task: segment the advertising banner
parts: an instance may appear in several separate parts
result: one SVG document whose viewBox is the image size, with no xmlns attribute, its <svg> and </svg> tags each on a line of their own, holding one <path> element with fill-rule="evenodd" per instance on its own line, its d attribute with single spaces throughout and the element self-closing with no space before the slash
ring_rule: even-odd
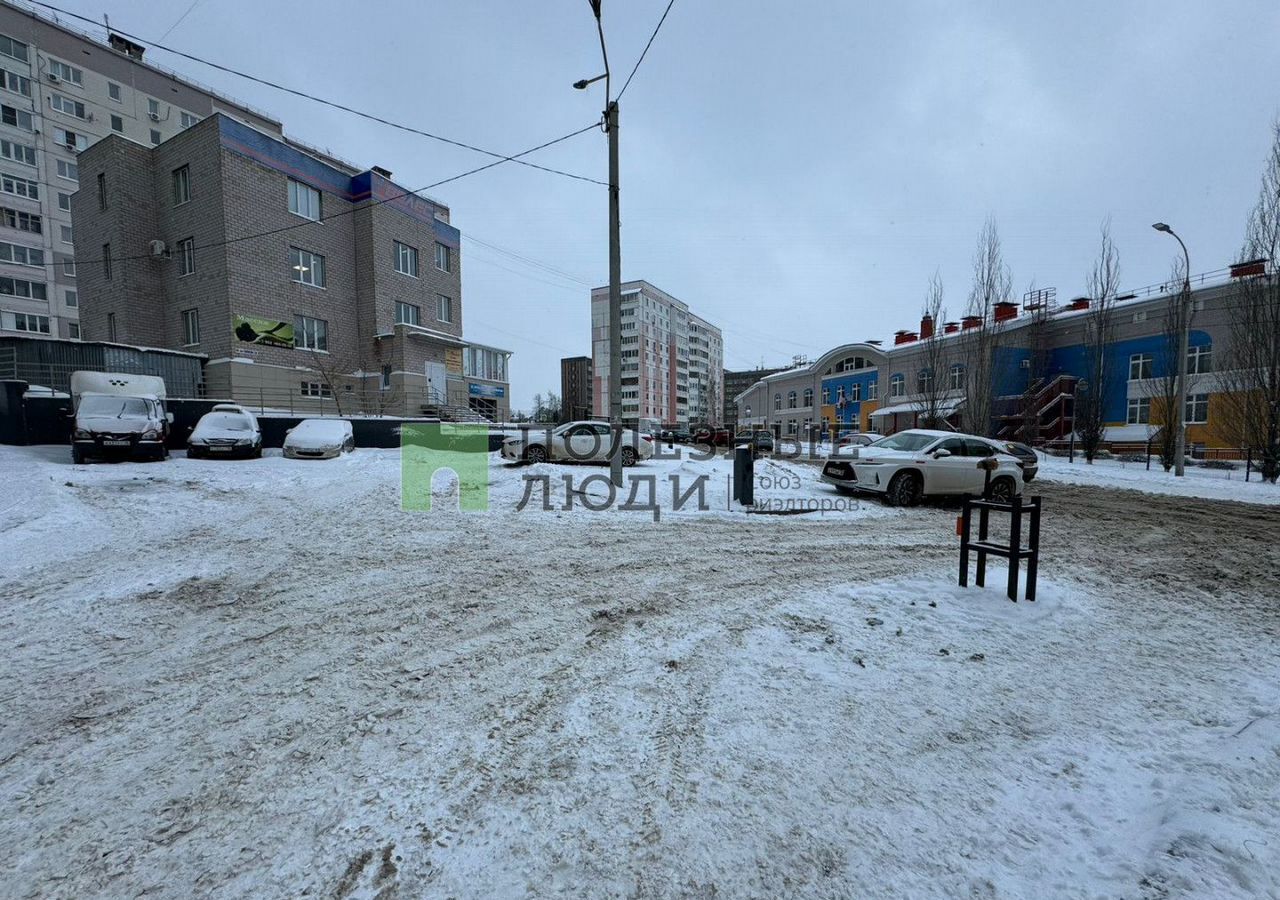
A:
<svg viewBox="0 0 1280 900">
<path fill-rule="evenodd" d="M 292 323 L 269 320 L 248 316 L 236 315 L 233 319 L 233 329 L 236 337 L 240 342 L 269 346 L 294 347 L 294 327 Z"/>
</svg>

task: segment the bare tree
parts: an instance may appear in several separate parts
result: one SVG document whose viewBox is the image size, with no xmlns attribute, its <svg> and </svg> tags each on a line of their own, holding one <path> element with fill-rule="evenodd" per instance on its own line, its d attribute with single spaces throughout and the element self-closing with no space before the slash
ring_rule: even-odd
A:
<svg viewBox="0 0 1280 900">
<path fill-rule="evenodd" d="M 1161 462 L 1166 473 L 1171 470 L 1176 462 L 1178 432 L 1183 426 L 1184 411 L 1179 404 L 1179 377 L 1181 359 L 1181 335 L 1191 313 L 1191 308 L 1182 289 L 1186 275 L 1184 261 L 1180 256 L 1172 265 L 1169 284 L 1177 288 L 1170 291 L 1166 300 L 1160 343 L 1162 358 L 1161 374 L 1152 379 L 1148 393 L 1151 402 L 1150 417 L 1153 422 L 1159 422 L 1160 428 L 1157 434 Z"/>
<path fill-rule="evenodd" d="M 1111 238 L 1109 219 L 1102 223 L 1100 253 L 1086 277 L 1086 289 L 1090 306 L 1084 322 L 1084 391 L 1078 391 L 1075 403 L 1075 429 L 1087 461 L 1092 464 L 1105 434 L 1105 402 L 1114 374 L 1107 362 L 1107 355 L 1114 341 L 1115 323 L 1114 310 L 1119 289 L 1120 272 L 1119 255 Z"/>
<path fill-rule="evenodd" d="M 342 374 L 339 370 L 333 356 L 313 349 L 309 352 L 311 360 L 311 365 L 319 374 L 333 401 L 339 416 L 344 415 L 342 396 L 343 383 Z"/>
<path fill-rule="evenodd" d="M 981 319 L 980 326 L 964 331 L 963 350 L 965 361 L 965 403 L 963 419 L 967 432 L 986 436 L 991 430 L 997 374 L 997 351 L 1001 336 L 994 322 L 995 306 L 1009 299 L 1012 287 L 1011 274 L 1003 259 L 1001 243 L 994 217 L 988 217 L 980 233 L 973 261 L 973 281 L 968 302 L 967 314 Z"/>
<path fill-rule="evenodd" d="M 1275 483 L 1280 475 L 1280 281 L 1273 267 L 1280 253 L 1280 119 L 1273 123 L 1273 142 L 1265 165 L 1259 198 L 1249 218 L 1241 261 L 1262 261 L 1271 271 L 1241 280 L 1229 306 L 1229 343 L 1219 365 L 1221 422 L 1216 426 L 1221 435 L 1256 454 L 1263 479 Z"/>
<path fill-rule="evenodd" d="M 947 369 L 947 346 L 942 339 L 943 327 L 946 311 L 943 305 L 944 291 L 939 273 L 935 270 L 929 281 L 922 311 L 922 319 L 927 317 L 932 321 L 933 334 L 923 340 L 924 350 L 921 360 L 922 370 L 918 386 L 921 406 L 919 420 L 922 428 L 937 428 L 946 417 L 946 403 L 948 391 Z"/>
</svg>

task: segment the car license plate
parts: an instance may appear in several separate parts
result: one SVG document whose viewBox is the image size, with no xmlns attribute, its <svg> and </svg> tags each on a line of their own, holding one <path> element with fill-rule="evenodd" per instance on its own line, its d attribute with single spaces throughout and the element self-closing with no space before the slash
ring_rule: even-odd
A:
<svg viewBox="0 0 1280 900">
<path fill-rule="evenodd" d="M 104 446 L 130 446 L 130 441 L 126 440 L 104 440 L 103 442 Z"/>
<path fill-rule="evenodd" d="M 232 448 L 227 446 L 214 446 L 210 448 L 211 452 L 215 452 L 224 453 L 230 452 Z"/>
</svg>

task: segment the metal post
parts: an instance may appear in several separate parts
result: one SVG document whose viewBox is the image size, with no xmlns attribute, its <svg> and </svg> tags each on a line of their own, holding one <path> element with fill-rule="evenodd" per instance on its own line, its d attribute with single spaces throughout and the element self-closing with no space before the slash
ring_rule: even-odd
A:
<svg viewBox="0 0 1280 900">
<path fill-rule="evenodd" d="M 614 437 L 610 464 L 611 476 L 614 486 L 621 487 L 623 482 L 621 452 L 622 446 L 621 393 L 621 280 L 619 182 L 619 118 L 617 102 L 610 100 L 606 112 L 606 124 L 609 146 L 609 302 L 610 324 L 609 330 L 610 358 L 609 408 Z"/>
<path fill-rule="evenodd" d="M 1149 437 L 1146 443 L 1146 470 L 1150 471 L 1151 457 L 1151 440 Z"/>
<path fill-rule="evenodd" d="M 1007 595 L 1011 601 L 1017 602 L 1021 543 L 1021 524 L 1022 500 L 1020 496 L 1014 496 L 1011 511 L 1008 568 Z"/>
<path fill-rule="evenodd" d="M 1038 562 L 1042 498 L 1035 495 L 1032 499 L 1032 507 L 1030 515 L 1029 548 L 1031 553 L 1028 559 L 1026 582 L 1026 599 L 1031 602 L 1035 600 L 1038 569 Z"/>
<path fill-rule="evenodd" d="M 1185 420 L 1188 390 L 1187 361 L 1189 350 L 1189 339 L 1191 311 L 1189 273 L 1188 267 L 1188 276 L 1184 283 L 1182 306 L 1182 323 L 1179 348 L 1177 386 L 1178 400 L 1177 417 L 1178 429 L 1176 434 L 1175 457 L 1175 477 L 1184 477 L 1185 442 L 1186 438 L 1186 424 Z"/>
<path fill-rule="evenodd" d="M 1069 463 L 1074 463 L 1075 434 L 1073 430 L 1069 440 Z"/>
</svg>

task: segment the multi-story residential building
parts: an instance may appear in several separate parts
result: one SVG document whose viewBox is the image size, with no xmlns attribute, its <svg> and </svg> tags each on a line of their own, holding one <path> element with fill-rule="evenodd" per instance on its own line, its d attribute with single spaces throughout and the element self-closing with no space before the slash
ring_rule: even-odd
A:
<svg viewBox="0 0 1280 900">
<path fill-rule="evenodd" d="M 591 357 L 580 356 L 561 359 L 561 423 L 589 418 L 592 414 L 591 373 Z"/>
<path fill-rule="evenodd" d="M 723 383 L 723 340 L 719 329 L 692 313 L 686 304 L 642 280 L 623 283 L 621 311 L 622 343 L 622 421 L 677 425 L 720 424 Z M 593 383 L 593 404 L 596 415 L 610 416 L 609 399 L 609 289 L 603 286 L 591 292 Z"/>
<path fill-rule="evenodd" d="M 735 430 L 739 427 L 737 398 L 759 380 L 784 370 L 782 367 L 763 368 L 735 371 L 725 370 L 723 375 L 724 385 L 724 396 L 721 426 Z"/>
<path fill-rule="evenodd" d="M 837 431 L 873 431 L 885 434 L 920 425 L 930 410 L 956 428 L 963 425 L 972 339 L 979 328 L 997 331 L 991 369 L 993 405 L 988 434 L 1045 442 L 1066 441 L 1075 429 L 1075 400 L 1081 391 L 1098 389 L 1086 381 L 1087 336 L 1091 299 L 1079 298 L 1054 309 L 1035 302 L 1020 310 L 1017 303 L 998 304 L 991 322 L 972 317 L 936 325 L 926 316 L 917 330 L 899 331 L 890 347 L 879 341 L 848 343 L 836 347 L 810 364 L 765 376 L 735 397 L 740 424 L 768 428 L 782 435 L 804 436 Z M 1106 443 L 1114 447 L 1138 447 L 1156 435 L 1161 423 L 1162 395 L 1176 370 L 1166 322 L 1176 287 L 1158 286 L 1120 299 L 1111 311 L 1111 340 L 1104 353 L 1107 376 L 1102 401 Z M 1206 284 L 1193 291 L 1188 361 L 1187 447 L 1223 448 L 1230 440 L 1218 426 L 1226 384 L 1215 367 L 1230 339 L 1229 307 L 1243 273 L 1257 278 L 1256 268 L 1245 268 L 1219 284 Z"/>
<path fill-rule="evenodd" d="M 493 420 L 509 414 L 508 351 L 464 340 L 459 231 L 449 223 L 449 209 L 393 183 L 390 172 L 379 168 L 362 171 L 301 148 L 217 113 L 155 147 L 111 135 L 79 154 L 84 189 L 73 195 L 73 215 L 81 246 L 95 248 L 90 260 L 83 249 L 79 272 L 84 338 L 180 349 L 206 354 L 206 394 L 278 407 L 347 402 L 342 410 L 414 412 L 469 409 Z"/>
<path fill-rule="evenodd" d="M 0 1 L 0 333 L 24 333 L 79 339 L 81 293 L 77 260 L 87 255 L 72 226 L 71 199 L 81 185 L 80 154 L 100 139 L 114 134 L 143 146 L 155 146 L 218 111 L 278 137 L 282 131 L 277 121 L 142 60 L 145 49 L 113 33 L 106 43 Z"/>
</svg>

